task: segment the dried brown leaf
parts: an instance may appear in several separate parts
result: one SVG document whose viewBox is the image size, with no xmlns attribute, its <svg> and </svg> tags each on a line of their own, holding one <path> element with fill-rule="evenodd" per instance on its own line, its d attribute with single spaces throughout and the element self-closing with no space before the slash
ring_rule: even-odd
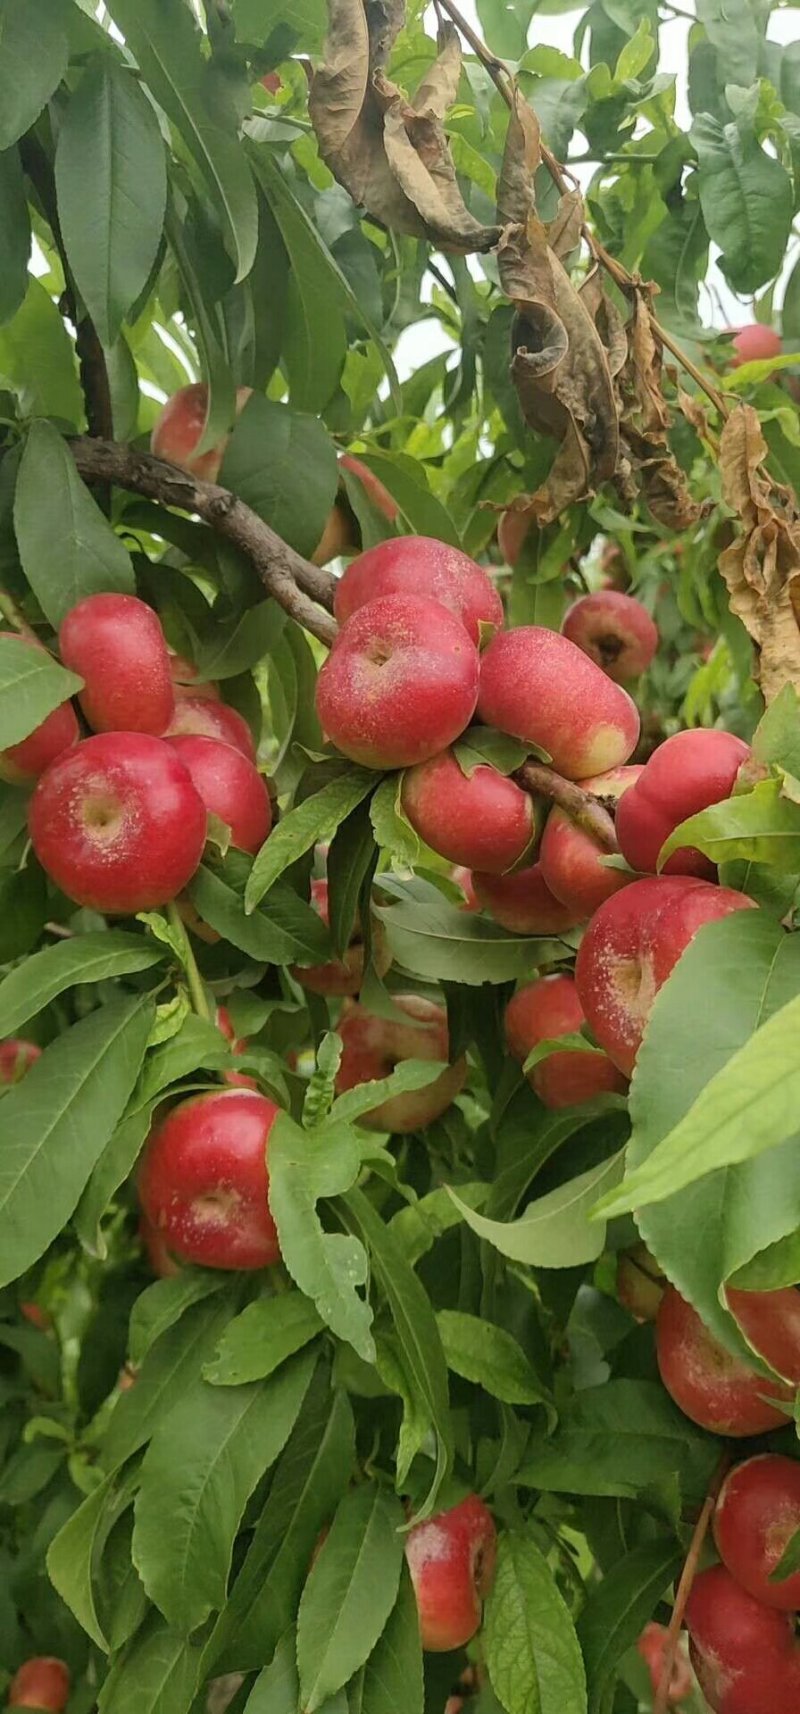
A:
<svg viewBox="0 0 800 1714">
<path fill-rule="evenodd" d="M 691 495 L 686 477 L 669 447 L 667 432 L 670 424 L 670 412 L 663 393 L 662 381 L 663 353 L 653 329 L 651 307 L 652 288 L 639 284 L 632 290 L 632 312 L 628 327 L 628 357 L 620 377 L 624 406 L 620 428 L 623 441 L 629 455 L 630 465 L 640 484 L 643 495 L 655 518 L 671 530 L 684 531 L 697 523 L 701 510 Z"/>
<path fill-rule="evenodd" d="M 768 451 L 756 412 L 747 404 L 739 404 L 731 414 L 723 430 L 720 446 L 720 467 L 724 500 L 738 516 L 742 534 L 719 555 L 719 568 L 729 590 L 731 608 L 741 620 L 756 644 L 759 658 L 758 675 L 765 699 L 769 703 L 788 682 L 800 691 L 800 521 L 794 494 L 771 481 L 763 467 Z"/>
</svg>

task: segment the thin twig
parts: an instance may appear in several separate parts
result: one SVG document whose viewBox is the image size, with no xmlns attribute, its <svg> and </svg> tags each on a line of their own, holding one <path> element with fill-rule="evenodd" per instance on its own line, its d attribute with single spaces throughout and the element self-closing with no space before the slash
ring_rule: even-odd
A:
<svg viewBox="0 0 800 1714">
<path fill-rule="evenodd" d="M 613 819 L 597 798 L 572 781 L 565 778 L 547 765 L 529 760 L 515 772 L 514 778 L 523 789 L 532 794 L 546 797 L 561 808 L 608 853 L 617 853 L 619 849 Z"/>
<path fill-rule="evenodd" d="M 0 613 L 19 635 L 33 642 L 39 642 L 36 634 L 25 618 L 19 606 L 12 596 L 5 589 L 0 589 Z"/>
<path fill-rule="evenodd" d="M 127 445 L 81 436 L 68 440 L 80 474 L 87 479 L 112 483 L 168 506 L 199 516 L 209 527 L 239 548 L 252 563 L 266 591 L 302 626 L 326 644 L 331 644 L 338 630 L 331 613 L 335 581 L 331 573 L 303 559 L 237 496 L 216 484 L 203 482 L 186 472 Z"/>
<path fill-rule="evenodd" d="M 697 1570 L 703 1546 L 720 1491 L 732 1461 L 732 1454 L 726 1451 L 719 1460 L 701 1511 L 697 1520 L 677 1589 L 663 1654 L 660 1680 L 654 1703 L 653 1714 L 667 1714 L 669 1699 L 669 1689 L 673 1673 L 684 1615 Z"/>
</svg>

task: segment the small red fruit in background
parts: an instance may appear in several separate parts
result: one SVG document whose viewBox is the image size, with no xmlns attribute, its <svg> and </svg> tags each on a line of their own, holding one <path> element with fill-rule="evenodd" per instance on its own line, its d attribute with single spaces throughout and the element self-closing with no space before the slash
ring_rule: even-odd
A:
<svg viewBox="0 0 800 1714">
<path fill-rule="evenodd" d="M 67 700 L 50 713 L 26 738 L 0 752 L 0 779 L 12 784 L 23 784 L 38 778 L 61 753 L 77 743 L 80 733 L 77 719 L 71 702 Z M 13 637 L 21 646 L 45 652 L 37 643 L 18 638 L 15 632 L 0 631 L 0 637 Z"/>
<path fill-rule="evenodd" d="M 314 993 L 336 997 L 353 997 L 359 992 L 364 978 L 365 947 L 360 923 L 356 920 L 350 943 L 342 959 L 333 959 L 324 964 L 311 966 L 291 966 L 291 973 L 303 987 Z M 385 975 L 392 961 L 383 925 L 374 917 L 372 923 L 372 961 L 379 976 Z M 311 904 L 325 924 L 329 926 L 329 886 L 326 878 L 311 881 Z"/>
<path fill-rule="evenodd" d="M 419 536 L 393 537 L 367 550 L 352 561 L 337 584 L 334 607 L 336 617 L 341 624 L 366 605 L 385 597 L 414 597 L 436 602 L 460 619 L 476 646 L 481 642 L 481 625 L 501 627 L 504 621 L 502 602 L 485 570 L 461 551 L 437 540 Z"/>
<path fill-rule="evenodd" d="M 0 1043 L 0 1085 L 15 1084 L 21 1080 L 41 1055 L 42 1049 L 35 1043 L 20 1038 L 10 1038 Z"/>
<path fill-rule="evenodd" d="M 791 1401 L 791 1392 L 749 1366 L 743 1359 L 727 1350 L 705 1324 L 695 1309 L 670 1285 L 663 1294 L 656 1324 L 656 1352 L 662 1381 L 676 1404 L 692 1421 L 714 1433 L 734 1437 L 748 1436 L 786 1425 L 787 1416 L 769 1402 L 769 1398 Z"/>
<path fill-rule="evenodd" d="M 650 1323 L 656 1321 L 666 1285 L 666 1279 L 657 1262 L 644 1243 L 639 1242 L 630 1249 L 619 1254 L 616 1275 L 616 1288 L 618 1301 L 639 1323 Z"/>
<path fill-rule="evenodd" d="M 781 355 L 783 346 L 781 336 L 772 328 L 760 323 L 751 323 L 742 327 L 736 332 L 732 342 L 732 367 L 737 368 L 749 362 L 774 358 Z"/>
<path fill-rule="evenodd" d="M 533 523 L 532 515 L 508 508 L 501 516 L 497 528 L 497 543 L 499 551 L 507 564 L 513 568 L 519 559 Z"/>
<path fill-rule="evenodd" d="M 344 623 L 319 674 L 316 697 L 317 712 L 326 736 L 350 759 L 375 769 L 409 767 L 440 752 L 465 730 L 476 708 L 479 667 L 478 653 L 458 618 L 435 600 L 413 596 L 389 595 L 358 608 Z"/>
<path fill-rule="evenodd" d="M 714 1537 L 718 1551 L 731 1576 L 756 1599 L 773 1608 L 792 1612 L 800 1610 L 800 1571 L 778 1581 L 769 1581 L 786 1548 L 800 1528 L 800 1463 L 790 1458 L 772 1454 L 764 1454 L 739 1465 L 730 1472 L 719 1494 L 713 1521 Z"/>
<path fill-rule="evenodd" d="M 177 700 L 172 718 L 163 735 L 169 738 L 181 736 L 200 736 L 231 745 L 252 762 L 256 761 L 256 749 L 250 728 L 242 716 L 226 703 L 199 694 L 195 692 Z"/>
<path fill-rule="evenodd" d="M 616 683 L 623 684 L 640 676 L 650 665 L 658 649 L 659 637 L 657 626 L 645 607 L 630 595 L 607 589 L 581 597 L 568 611 L 562 627 L 562 634 L 579 647 Z"/>
<path fill-rule="evenodd" d="M 210 681 L 201 681 L 198 676 L 198 670 L 195 664 L 179 654 L 170 653 L 170 669 L 175 699 L 195 698 L 217 701 L 221 699 L 218 685 Z"/>
<path fill-rule="evenodd" d="M 188 771 L 208 813 L 216 816 L 230 828 L 232 842 L 238 849 L 255 854 L 267 838 L 272 827 L 272 810 L 265 782 L 251 761 L 231 745 L 215 739 L 193 735 L 180 735 L 169 738 L 169 743 Z"/>
<path fill-rule="evenodd" d="M 647 1664 L 650 1673 L 653 1695 L 657 1695 L 661 1680 L 668 1636 L 667 1627 L 651 1621 L 644 1629 L 637 1642 L 638 1651 Z M 682 1654 L 677 1654 L 674 1661 L 667 1694 L 667 1702 L 674 1706 L 689 1696 L 693 1687 L 692 1673 L 688 1662 Z"/>
<path fill-rule="evenodd" d="M 339 456 L 339 467 L 357 478 L 363 486 L 371 502 L 389 522 L 395 523 L 399 513 L 399 507 L 397 502 L 383 483 L 360 459 L 348 452 Z"/>
<path fill-rule="evenodd" d="M 660 850 L 672 831 L 690 816 L 731 796 L 739 770 L 750 754 L 749 747 L 735 735 L 716 730 L 693 729 L 681 732 L 666 740 L 654 751 L 631 790 L 626 792 L 617 809 L 616 828 L 620 848 L 629 865 L 640 872 L 655 874 Z M 689 874 L 713 881 L 717 871 L 712 861 L 694 848 L 686 847 L 674 851 L 663 867 L 662 874 Z"/>
<path fill-rule="evenodd" d="M 449 1045 L 446 1008 L 414 995 L 392 995 L 394 1005 L 408 1017 L 408 1023 L 378 1016 L 355 1004 L 345 1011 L 337 1027 L 344 1046 L 336 1082 L 337 1095 L 367 1082 L 384 1079 L 405 1059 L 449 1061 Z M 359 1117 L 359 1125 L 400 1134 L 420 1130 L 442 1115 L 464 1085 L 467 1062 L 462 1058 L 447 1067 L 429 1086 L 393 1097 Z"/>
<path fill-rule="evenodd" d="M 33 1657 L 21 1665 L 8 1688 L 8 1705 L 10 1709 L 31 1708 L 46 1711 L 46 1714 L 61 1714 L 69 1698 L 71 1680 L 69 1670 L 63 1661 L 54 1657 Z"/>
<path fill-rule="evenodd" d="M 280 91 L 282 87 L 282 80 L 279 73 L 273 71 L 265 74 L 261 77 L 260 82 L 262 86 L 268 94 L 277 95 Z"/>
<path fill-rule="evenodd" d="M 656 995 L 703 924 L 754 905 L 752 900 L 739 892 L 685 876 L 637 880 L 607 900 L 593 916 L 582 941 L 576 963 L 576 979 L 579 997 L 594 1037 L 625 1074 L 631 1074 Z"/>
<path fill-rule="evenodd" d="M 228 436 L 202 454 L 195 455 L 202 436 L 208 408 L 208 386 L 204 383 L 193 383 L 177 391 L 165 404 L 154 426 L 151 436 L 151 453 L 185 470 L 200 480 L 211 482 L 217 481 L 228 442 Z M 240 386 L 236 394 L 236 416 L 240 414 L 251 395 L 252 389 Z"/>
<path fill-rule="evenodd" d="M 540 978 L 522 987 L 512 997 L 505 1012 L 505 1033 L 510 1052 L 523 1064 L 532 1049 L 542 1041 L 562 1035 L 578 1033 L 585 1021 L 573 978 L 567 974 L 556 974 Z M 528 1074 L 530 1083 L 546 1107 L 556 1109 L 576 1105 L 609 1091 L 625 1092 L 627 1081 L 604 1053 L 553 1052 Z"/>
<path fill-rule="evenodd" d="M 513 873 L 500 876 L 474 871 L 472 877 L 475 895 L 481 906 L 486 908 L 494 919 L 510 932 L 528 935 L 559 935 L 576 924 L 578 918 L 552 894 L 545 882 L 541 864 L 537 862 Z"/>
<path fill-rule="evenodd" d="M 229 1043 L 234 1057 L 243 1055 L 247 1050 L 247 1041 L 237 1038 L 229 1011 L 224 1005 L 218 1005 L 216 1013 L 216 1023 L 221 1033 Z M 233 1072 L 224 1072 L 224 1081 L 228 1086 L 258 1090 L 258 1084 L 256 1079 L 246 1074 Z"/>
<path fill-rule="evenodd" d="M 714 1714 L 796 1714 L 800 1704 L 800 1650 L 791 1617 L 759 1603 L 736 1583 L 724 1566 L 715 1565 L 696 1576 L 684 1615 L 690 1638 L 690 1656 L 704 1695 Z"/>
<path fill-rule="evenodd" d="M 169 655 L 159 619 L 152 609 L 133 595 L 99 594 L 84 598 L 65 618 L 59 631 L 59 648 L 63 664 L 85 680 L 78 699 L 88 724 L 95 732 L 138 731 L 160 736 L 173 716 L 175 700 Z"/>
<path fill-rule="evenodd" d="M 472 1494 L 457 1505 L 413 1527 L 406 1536 L 405 1551 L 417 1602 L 423 1650 L 443 1652 L 462 1647 L 474 1636 L 481 1622 L 482 1604 L 493 1583 L 496 1554 L 496 1532 L 493 1518 L 483 1500 Z"/>
<path fill-rule="evenodd" d="M 174 1255 L 185 1262 L 218 1269 L 247 1270 L 273 1265 L 280 1257 L 276 1228 L 268 1207 L 269 1185 L 266 1160 L 269 1133 L 280 1110 L 263 1095 L 244 1089 L 228 1089 L 195 1096 L 176 1105 L 157 1123 L 148 1141 L 139 1177 L 139 1199 L 147 1221 Z"/>
<path fill-rule="evenodd" d="M 465 775 L 453 751 L 447 750 L 405 773 L 400 800 L 407 819 L 422 840 L 448 861 L 494 874 L 503 874 L 522 858 L 536 835 L 532 797 L 490 765 L 480 765 Z"/>
<path fill-rule="evenodd" d="M 607 854 L 592 836 L 582 828 L 562 809 L 554 807 L 549 814 L 542 838 L 539 857 L 543 877 L 551 892 L 573 913 L 576 921 L 586 921 L 604 901 L 629 884 L 636 877 L 622 869 L 607 866 L 602 860 Z M 583 790 L 605 801 L 610 808 L 617 804 L 641 776 L 643 768 L 635 766 L 624 766 L 580 782 Z"/>
<path fill-rule="evenodd" d="M 29 829 L 35 853 L 52 880 L 74 902 L 108 914 L 128 914 L 162 905 L 175 897 L 186 885 L 200 862 L 206 838 L 206 809 L 185 766 L 169 743 L 142 733 L 113 733 L 91 737 L 60 756 L 38 782 L 29 807 Z"/>
<path fill-rule="evenodd" d="M 525 626 L 495 635 L 481 658 L 478 714 L 483 721 L 546 752 L 557 772 L 577 781 L 625 764 L 637 744 L 640 728 L 638 711 L 626 691 L 614 683 L 569 639 L 542 627 Z"/>
</svg>

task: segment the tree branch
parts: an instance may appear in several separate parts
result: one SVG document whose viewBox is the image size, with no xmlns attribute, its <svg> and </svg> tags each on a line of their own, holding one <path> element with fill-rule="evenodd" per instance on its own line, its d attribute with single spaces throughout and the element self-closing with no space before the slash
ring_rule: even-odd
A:
<svg viewBox="0 0 800 1714">
<path fill-rule="evenodd" d="M 617 853 L 619 849 L 612 817 L 597 799 L 574 782 L 563 777 L 547 765 L 529 760 L 516 771 L 513 777 L 526 792 L 548 798 L 561 808 L 608 853 Z"/>
<path fill-rule="evenodd" d="M 725 1452 L 718 1463 L 701 1511 L 697 1521 L 677 1589 L 663 1654 L 661 1674 L 652 1714 L 667 1714 L 669 1703 L 669 1693 L 684 1615 L 697 1570 L 703 1545 L 719 1494 L 732 1460 L 732 1453 Z"/>
<path fill-rule="evenodd" d="M 266 591 L 305 629 L 330 646 L 338 630 L 331 613 L 335 581 L 331 573 L 308 562 L 279 537 L 256 513 L 229 491 L 215 484 L 200 481 L 188 473 L 125 444 L 81 436 L 68 440 L 79 472 L 85 479 L 111 483 L 167 506 L 198 515 L 210 528 L 240 549 L 253 565 Z"/>
</svg>

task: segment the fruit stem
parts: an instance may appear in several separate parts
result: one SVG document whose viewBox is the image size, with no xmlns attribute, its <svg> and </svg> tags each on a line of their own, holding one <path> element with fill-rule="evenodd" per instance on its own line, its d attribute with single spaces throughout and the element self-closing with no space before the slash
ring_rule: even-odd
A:
<svg viewBox="0 0 800 1714">
<path fill-rule="evenodd" d="M 4 590 L 0 588 L 0 612 L 7 621 L 20 635 L 33 642 L 38 642 L 36 634 L 25 618 L 14 598 Z"/>
<path fill-rule="evenodd" d="M 184 947 L 183 960 L 189 995 L 193 1010 L 200 1017 L 209 1022 L 213 1021 L 204 984 L 196 960 L 189 935 L 182 920 L 176 903 L 173 899 L 167 904 L 166 911 L 169 923 L 179 941 Z"/>
<path fill-rule="evenodd" d="M 701 1511 L 697 1520 L 678 1585 L 664 1648 L 660 1681 L 653 1708 L 653 1714 L 667 1714 L 669 1703 L 669 1693 L 684 1615 L 697 1570 L 703 1546 L 720 1491 L 732 1461 L 732 1452 L 727 1451 L 721 1456 L 713 1476 Z"/>
<path fill-rule="evenodd" d="M 568 814 L 570 818 L 597 842 L 605 852 L 616 854 L 619 850 L 613 819 L 597 799 L 574 782 L 563 777 L 550 767 L 537 761 L 528 760 L 520 767 L 513 776 L 522 789 L 535 796 L 543 796 L 554 802 Z"/>
</svg>

